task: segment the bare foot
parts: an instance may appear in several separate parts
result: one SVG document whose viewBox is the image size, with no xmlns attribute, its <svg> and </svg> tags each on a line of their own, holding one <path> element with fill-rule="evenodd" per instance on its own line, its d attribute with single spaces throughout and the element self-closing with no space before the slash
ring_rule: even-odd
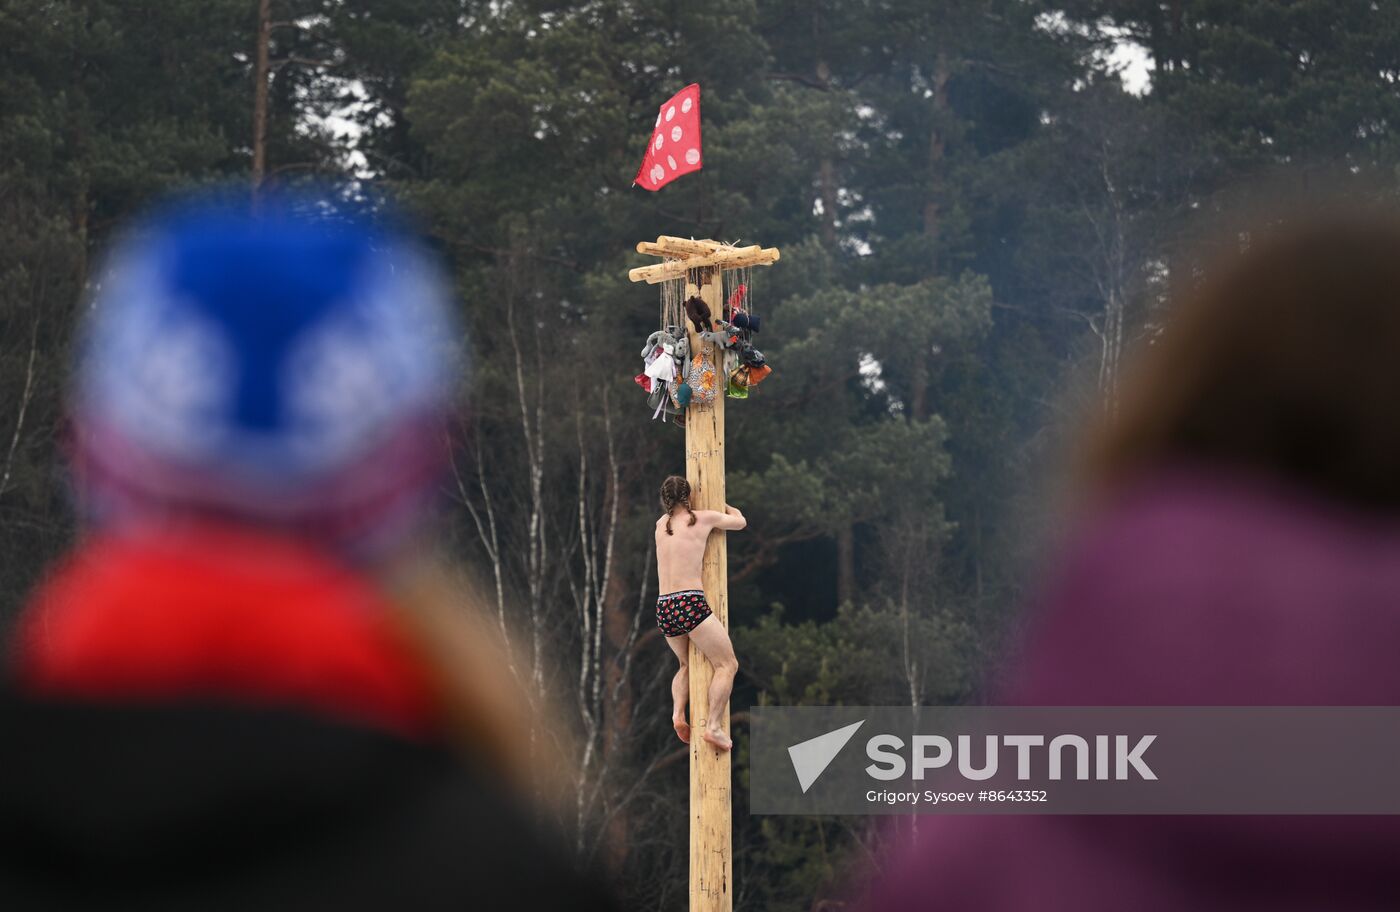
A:
<svg viewBox="0 0 1400 912">
<path fill-rule="evenodd" d="M 718 730 L 706 729 L 702 737 L 721 751 L 728 751 L 732 749 L 732 743 L 722 730 Z"/>
<path fill-rule="evenodd" d="M 679 739 L 686 744 L 690 744 L 691 734 L 691 729 L 685 717 L 673 717 L 673 726 Z"/>
</svg>

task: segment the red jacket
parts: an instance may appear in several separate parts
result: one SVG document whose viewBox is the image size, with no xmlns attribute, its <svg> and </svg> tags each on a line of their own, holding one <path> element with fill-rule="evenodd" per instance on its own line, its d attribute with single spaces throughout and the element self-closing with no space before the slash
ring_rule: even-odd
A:
<svg viewBox="0 0 1400 912">
<path fill-rule="evenodd" d="M 332 556 L 296 540 L 230 526 L 202 525 L 174 530 L 97 535 L 60 566 L 35 597 L 21 621 L 13 667 L 19 686 L 32 694 L 132 702 L 202 699 L 312 710 L 318 714 L 385 727 L 401 734 L 431 734 L 436 707 L 427 679 L 392 628 L 384 598 L 367 579 Z"/>
</svg>

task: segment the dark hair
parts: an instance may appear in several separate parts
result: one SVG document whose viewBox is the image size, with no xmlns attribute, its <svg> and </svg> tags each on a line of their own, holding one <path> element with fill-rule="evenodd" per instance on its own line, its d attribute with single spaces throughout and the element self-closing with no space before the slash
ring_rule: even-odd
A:
<svg viewBox="0 0 1400 912">
<path fill-rule="evenodd" d="M 688 525 L 693 525 L 698 521 L 690 504 L 691 487 L 689 483 L 684 477 L 672 475 L 667 477 L 663 482 L 660 489 L 661 505 L 667 514 L 666 525 L 666 533 L 672 536 L 671 521 L 671 514 L 677 505 L 684 506 L 690 517 Z"/>
<path fill-rule="evenodd" d="M 1206 271 L 1205 283 L 1178 306 L 1124 389 L 1117 413 L 1101 430 L 1085 464 L 1090 486 L 1105 490 L 1160 465 L 1182 463 L 1236 468 L 1281 479 L 1344 501 L 1386 511 L 1400 511 L 1400 218 L 1391 213 L 1321 214 L 1249 236 L 1248 250 L 1227 256 Z"/>
</svg>

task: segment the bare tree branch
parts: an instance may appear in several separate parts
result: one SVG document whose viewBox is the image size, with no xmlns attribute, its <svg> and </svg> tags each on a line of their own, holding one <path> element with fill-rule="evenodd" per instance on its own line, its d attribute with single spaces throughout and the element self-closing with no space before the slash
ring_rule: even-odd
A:
<svg viewBox="0 0 1400 912">
<path fill-rule="evenodd" d="M 12 475 L 15 456 L 23 432 L 27 411 L 33 395 L 38 337 L 39 321 L 36 316 L 32 326 L 30 344 L 25 373 L 25 380 L 21 395 L 15 426 L 7 452 L 4 471 L 0 478 L 0 497 L 4 494 L 8 488 Z"/>
</svg>

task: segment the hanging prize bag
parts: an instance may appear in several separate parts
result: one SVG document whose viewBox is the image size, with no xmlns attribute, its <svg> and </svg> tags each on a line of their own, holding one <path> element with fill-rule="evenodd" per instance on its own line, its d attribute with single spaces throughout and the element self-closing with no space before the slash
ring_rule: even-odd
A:
<svg viewBox="0 0 1400 912">
<path fill-rule="evenodd" d="M 709 353 L 708 347 L 704 347 L 692 359 L 685 380 L 691 391 L 691 405 L 704 406 L 712 404 L 719 394 L 719 384 L 717 372 Z"/>
<path fill-rule="evenodd" d="M 726 394 L 728 398 L 743 399 L 747 398 L 749 393 L 749 368 L 743 365 L 736 367 L 729 373 Z"/>
</svg>

